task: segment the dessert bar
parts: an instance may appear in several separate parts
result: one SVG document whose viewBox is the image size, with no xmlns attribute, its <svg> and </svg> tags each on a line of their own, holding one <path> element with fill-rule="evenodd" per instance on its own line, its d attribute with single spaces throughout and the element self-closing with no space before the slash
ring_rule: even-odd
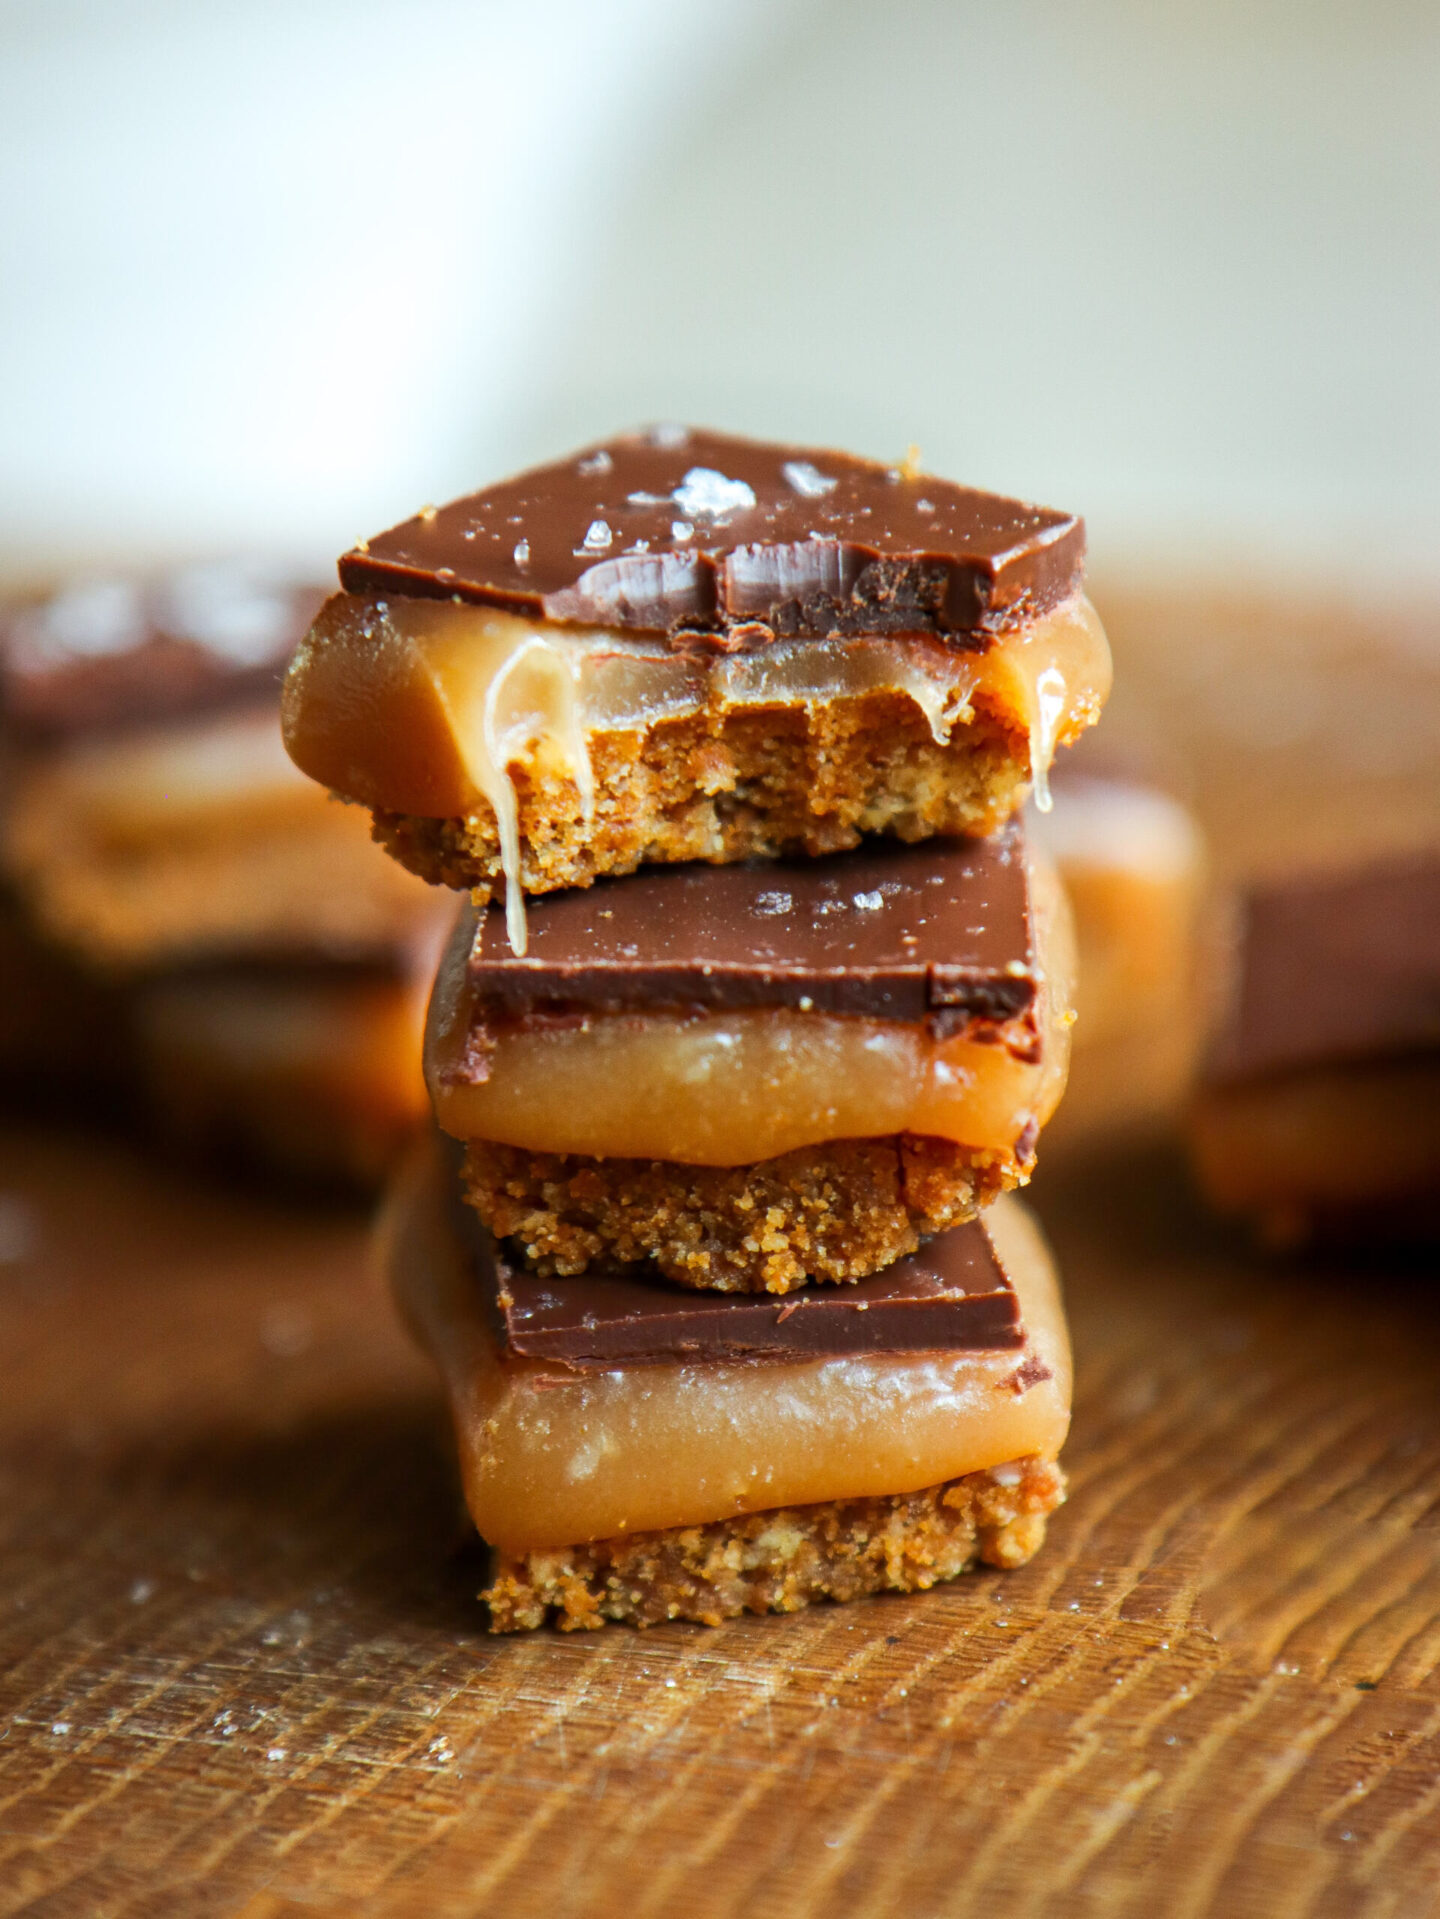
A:
<svg viewBox="0 0 1440 1919">
<path fill-rule="evenodd" d="M 382 1232 L 383 1255 L 405 1317 L 439 1364 L 450 1399 L 467 1505 L 496 1558 L 487 1596 L 494 1630 L 536 1627 L 552 1614 L 563 1627 L 682 1618 L 714 1623 L 743 1611 L 793 1610 L 816 1599 L 925 1588 L 977 1564 L 1019 1565 L 1037 1549 L 1064 1486 L 1056 1461 L 1069 1419 L 1070 1363 L 1063 1314 L 1047 1249 L 1018 1202 L 1005 1201 L 868 1284 L 868 1298 L 830 1289 L 805 1303 L 683 1293 L 642 1272 L 549 1283 L 513 1268 L 456 1198 L 449 1154 L 428 1145 L 396 1188 Z"/>
<path fill-rule="evenodd" d="M 290 669 L 284 699 L 286 743 L 298 764 L 324 785 L 373 809 L 377 835 L 409 867 L 485 899 L 504 888 L 513 946 L 524 950 L 524 898 L 656 862 L 830 853 L 881 830 L 906 839 L 996 829 L 1033 781 L 1043 785 L 1054 749 L 1097 719 L 1111 676 L 1104 634 L 1082 591 L 1083 523 L 1069 516 L 846 455 L 666 427 L 614 440 L 411 519 L 341 558 L 342 592 L 327 602 Z"/>
<path fill-rule="evenodd" d="M 133 1102 L 137 1092 L 173 1140 L 224 1161 L 236 1156 L 303 1177 L 372 1184 L 416 1125 L 424 1101 L 419 1059 L 424 981 L 446 913 L 443 899 L 375 852 L 363 813 L 335 804 L 296 771 L 280 740 L 277 693 L 284 663 L 323 597 L 289 567 L 228 561 L 141 578 L 91 579 L 11 610 L 0 629 L 0 694 L 8 789 L 0 834 L 6 976 L 20 980 L 39 1038 L 16 1020 L 0 1028 L 0 1068 L 13 1089 L 77 1080 L 92 1103 L 103 1089 Z"/>
<path fill-rule="evenodd" d="M 371 853 L 362 815 L 328 801 L 287 759 L 276 722 L 276 688 L 283 665 L 319 600 L 318 590 L 284 570 L 219 564 L 186 569 L 148 581 L 107 580 L 75 586 L 12 614 L 0 650 L 0 695 L 11 767 L 0 848 L 6 874 L 38 930 L 94 967 L 124 970 L 273 948 L 363 953 L 407 933 L 425 896 L 413 881 Z"/>
<path fill-rule="evenodd" d="M 372 808 L 376 837 L 418 874 L 472 891 L 438 969 L 427 1021 L 424 1070 L 437 1129 L 408 1162 L 383 1217 L 379 1250 L 405 1318 L 439 1366 L 451 1406 L 467 1506 L 494 1559 L 484 1598 L 493 1631 L 726 1618 L 932 1585 L 977 1566 L 1018 1567 L 1038 1549 L 1065 1484 L 1057 1460 L 1069 1420 L 1070 1361 L 1057 1280 L 1038 1230 L 1006 1190 L 1026 1181 L 1068 1072 L 1074 931 L 1055 871 L 1027 842 L 1022 800 L 1046 808 L 1053 751 L 1095 721 L 1109 686 L 1109 651 L 1082 590 L 1083 530 L 1076 518 L 839 454 L 664 427 L 614 440 L 417 518 L 354 549 L 287 674 L 283 716 L 290 753 L 315 779 Z"/>
<path fill-rule="evenodd" d="M 410 939 L 362 958 L 232 962 L 166 971 L 132 982 L 129 999 L 137 1069 L 152 1114 L 166 1139 L 190 1157 L 241 1171 L 283 1171 L 298 1182 L 366 1189 L 379 1183 L 426 1118 L 427 1104 L 420 1060 L 425 1005 L 443 926 L 421 922 Z"/>
<path fill-rule="evenodd" d="M 852 1280 L 885 1265 L 1028 1176 L 1039 1132 L 1062 1093 L 1068 1053 L 1071 966 L 1065 909 L 1048 869 L 1033 870 L 1019 821 L 984 839 L 941 839 L 801 861 L 659 868 L 535 902 L 526 956 L 508 950 L 498 910 L 473 910 L 459 921 L 432 1000 L 426 1070 L 440 1127 L 467 1144 L 465 1188 L 488 1225 L 546 1273 L 580 1273 L 597 1259 L 655 1259 L 668 1278 L 692 1286 L 784 1292 L 811 1279 Z"/>
</svg>

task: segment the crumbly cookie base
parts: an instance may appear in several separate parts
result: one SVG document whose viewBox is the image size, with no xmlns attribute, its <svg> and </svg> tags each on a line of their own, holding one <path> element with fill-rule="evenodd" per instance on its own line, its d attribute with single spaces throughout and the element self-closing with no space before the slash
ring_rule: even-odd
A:
<svg viewBox="0 0 1440 1919">
<path fill-rule="evenodd" d="M 992 832 L 1015 810 L 1030 772 L 1027 736 L 981 714 L 940 745 L 909 697 L 881 690 L 815 706 L 730 709 L 661 722 L 645 731 L 591 735 L 595 806 L 587 821 L 572 778 L 518 765 L 511 768 L 518 801 L 524 888 L 534 894 L 588 884 L 600 875 L 629 873 L 644 863 L 686 861 L 728 862 L 788 853 L 815 856 L 853 847 L 865 833 L 889 832 L 909 842 L 936 835 Z M 504 879 L 494 810 L 484 802 L 465 818 L 436 819 L 376 811 L 373 834 L 399 862 L 432 882 L 473 889 L 484 904 Z"/>
<path fill-rule="evenodd" d="M 1022 1182 L 1027 1172 L 1012 1154 L 982 1151 L 936 1137 L 901 1134 L 823 1143 L 741 1167 L 713 1167 L 649 1160 L 544 1154 L 487 1142 L 469 1142 L 463 1168 L 466 1197 L 496 1237 L 515 1242 L 533 1268 L 549 1277 L 582 1274 L 596 1261 L 654 1261 L 667 1278 L 683 1286 L 714 1291 L 786 1293 L 812 1280 L 855 1281 L 916 1250 L 922 1239 L 971 1218 L 1001 1192 Z"/>
<path fill-rule="evenodd" d="M 922 1591 L 983 1564 L 1008 1569 L 1025 1564 L 1043 1544 L 1048 1516 L 1064 1499 L 1064 1476 L 1054 1459 L 1031 1457 L 918 1492 L 778 1509 L 709 1524 L 606 1539 L 593 1544 L 512 1558 L 496 1554 L 491 1585 L 481 1596 L 489 1607 L 490 1630 L 497 1633 L 537 1629 L 550 1619 L 564 1631 L 597 1628 L 611 1620 L 641 1626 L 679 1618 L 713 1626 L 744 1613 L 793 1612 L 820 1600 L 844 1601 L 875 1593 Z"/>
</svg>

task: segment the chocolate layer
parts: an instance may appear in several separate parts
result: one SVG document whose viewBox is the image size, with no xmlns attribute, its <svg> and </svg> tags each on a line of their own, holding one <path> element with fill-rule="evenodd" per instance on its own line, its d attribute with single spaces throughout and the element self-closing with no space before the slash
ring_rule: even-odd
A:
<svg viewBox="0 0 1440 1919">
<path fill-rule="evenodd" d="M 502 1350 L 510 1357 L 548 1360 L 582 1371 L 616 1366 L 755 1359 L 808 1359 L 860 1354 L 1013 1349 L 1025 1344 L 1017 1294 L 982 1223 L 978 1221 L 952 1229 L 883 1272 L 842 1287 L 813 1287 L 785 1298 L 679 1290 L 635 1267 L 554 1281 L 538 1278 L 510 1260 L 465 1206 L 459 1208 L 480 1285 L 492 1312 Z"/>
<path fill-rule="evenodd" d="M 339 577 L 350 592 L 454 598 L 554 621 L 615 626 L 741 649 L 782 636 L 931 631 L 982 648 L 990 635 L 1057 605 L 1079 587 L 1084 559 L 1084 523 L 1071 516 L 837 452 L 758 442 L 715 433 L 665 427 L 613 440 L 415 517 L 342 556 Z"/>
<path fill-rule="evenodd" d="M 1304 1067 L 1418 1053 L 1440 1048 L 1440 854 L 1430 852 L 1375 869 L 1256 890 L 1243 901 L 1234 995 L 1205 1074 L 1212 1085 L 1237 1083 Z"/>
<path fill-rule="evenodd" d="M 282 566 L 245 561 L 191 566 L 147 579 L 120 577 L 77 582 L 47 599 L 14 609 L 0 625 L 0 705 L 8 728 L 20 739 L 58 738 L 168 720 L 277 696 L 280 674 L 325 598 L 323 588 Z"/>
<path fill-rule="evenodd" d="M 1017 819 L 989 839 L 934 839 L 813 859 L 723 866 L 655 866 L 625 878 L 541 897 L 529 903 L 529 948 L 522 958 L 510 952 L 498 906 L 473 919 L 468 974 L 480 1023 L 524 1017 L 544 1008 L 784 1007 L 930 1023 L 939 1034 L 998 1038 L 1027 1058 L 1038 1045 L 1035 1004 L 1039 979 L 1022 827 Z M 463 919 L 455 938 L 468 937 Z"/>
</svg>

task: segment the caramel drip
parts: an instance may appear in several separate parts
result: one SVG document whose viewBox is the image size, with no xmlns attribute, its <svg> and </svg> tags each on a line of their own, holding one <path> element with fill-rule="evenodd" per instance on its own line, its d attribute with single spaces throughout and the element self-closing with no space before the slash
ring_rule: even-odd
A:
<svg viewBox="0 0 1440 1919">
<path fill-rule="evenodd" d="M 515 953 L 526 947 L 519 806 L 512 770 L 516 766 L 573 780 L 587 822 L 595 804 L 589 737 L 596 732 L 638 732 L 665 719 L 752 706 L 812 706 L 880 688 L 911 698 L 941 745 L 982 706 L 1027 729 L 1038 805 L 1049 810 L 1048 771 L 1056 746 L 1095 718 L 1109 686 L 1110 660 L 1099 620 L 1082 596 L 976 653 L 921 635 L 778 641 L 752 654 L 715 657 L 677 652 L 663 642 L 607 630 L 544 625 L 485 608 L 435 600 L 365 600 L 340 596 L 330 602 L 298 656 L 286 692 L 286 739 L 298 763 L 323 783 L 370 806 L 431 817 L 464 816 L 482 798 L 495 811 L 506 887 L 507 927 Z"/>
</svg>

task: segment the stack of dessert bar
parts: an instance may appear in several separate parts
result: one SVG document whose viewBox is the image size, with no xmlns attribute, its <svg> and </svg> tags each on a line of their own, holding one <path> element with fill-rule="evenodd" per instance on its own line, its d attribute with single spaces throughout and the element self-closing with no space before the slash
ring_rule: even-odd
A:
<svg viewBox="0 0 1440 1919">
<path fill-rule="evenodd" d="M 432 994 L 426 1068 L 441 1139 L 408 1172 L 388 1213 L 385 1254 L 406 1315 L 441 1367 L 452 1403 L 469 1509 L 496 1557 L 487 1597 L 495 1629 L 728 1616 L 936 1583 L 981 1562 L 1010 1567 L 1030 1558 L 1064 1489 L 1057 1459 L 1069 1416 L 1069 1357 L 1056 1282 L 1040 1235 L 1006 1191 L 1024 1181 L 1065 1078 L 1070 1014 L 1069 923 L 1053 877 L 1031 854 L 1017 809 L 1061 743 L 1097 718 L 1110 676 L 1104 636 L 1081 591 L 1083 528 L 1076 519 L 842 455 L 665 428 L 617 440 L 416 518 L 352 551 L 286 682 L 286 740 L 303 769 L 374 812 L 376 833 L 414 871 L 471 892 Z"/>
<path fill-rule="evenodd" d="M 9 608 L 0 620 L 0 753 L 6 780 L 0 828 L 0 1085 L 12 1100 L 53 1094 L 56 1108 L 93 1111 L 102 1092 L 124 1112 L 137 1104 L 188 1151 L 302 1178 L 367 1184 L 381 1178 L 425 1116 L 419 1058 L 424 996 L 441 932 L 432 891 L 377 854 L 354 811 L 332 803 L 294 768 L 281 747 L 277 693 L 284 666 L 325 595 L 291 564 L 235 559 L 137 575 L 86 577 Z"/>
</svg>

